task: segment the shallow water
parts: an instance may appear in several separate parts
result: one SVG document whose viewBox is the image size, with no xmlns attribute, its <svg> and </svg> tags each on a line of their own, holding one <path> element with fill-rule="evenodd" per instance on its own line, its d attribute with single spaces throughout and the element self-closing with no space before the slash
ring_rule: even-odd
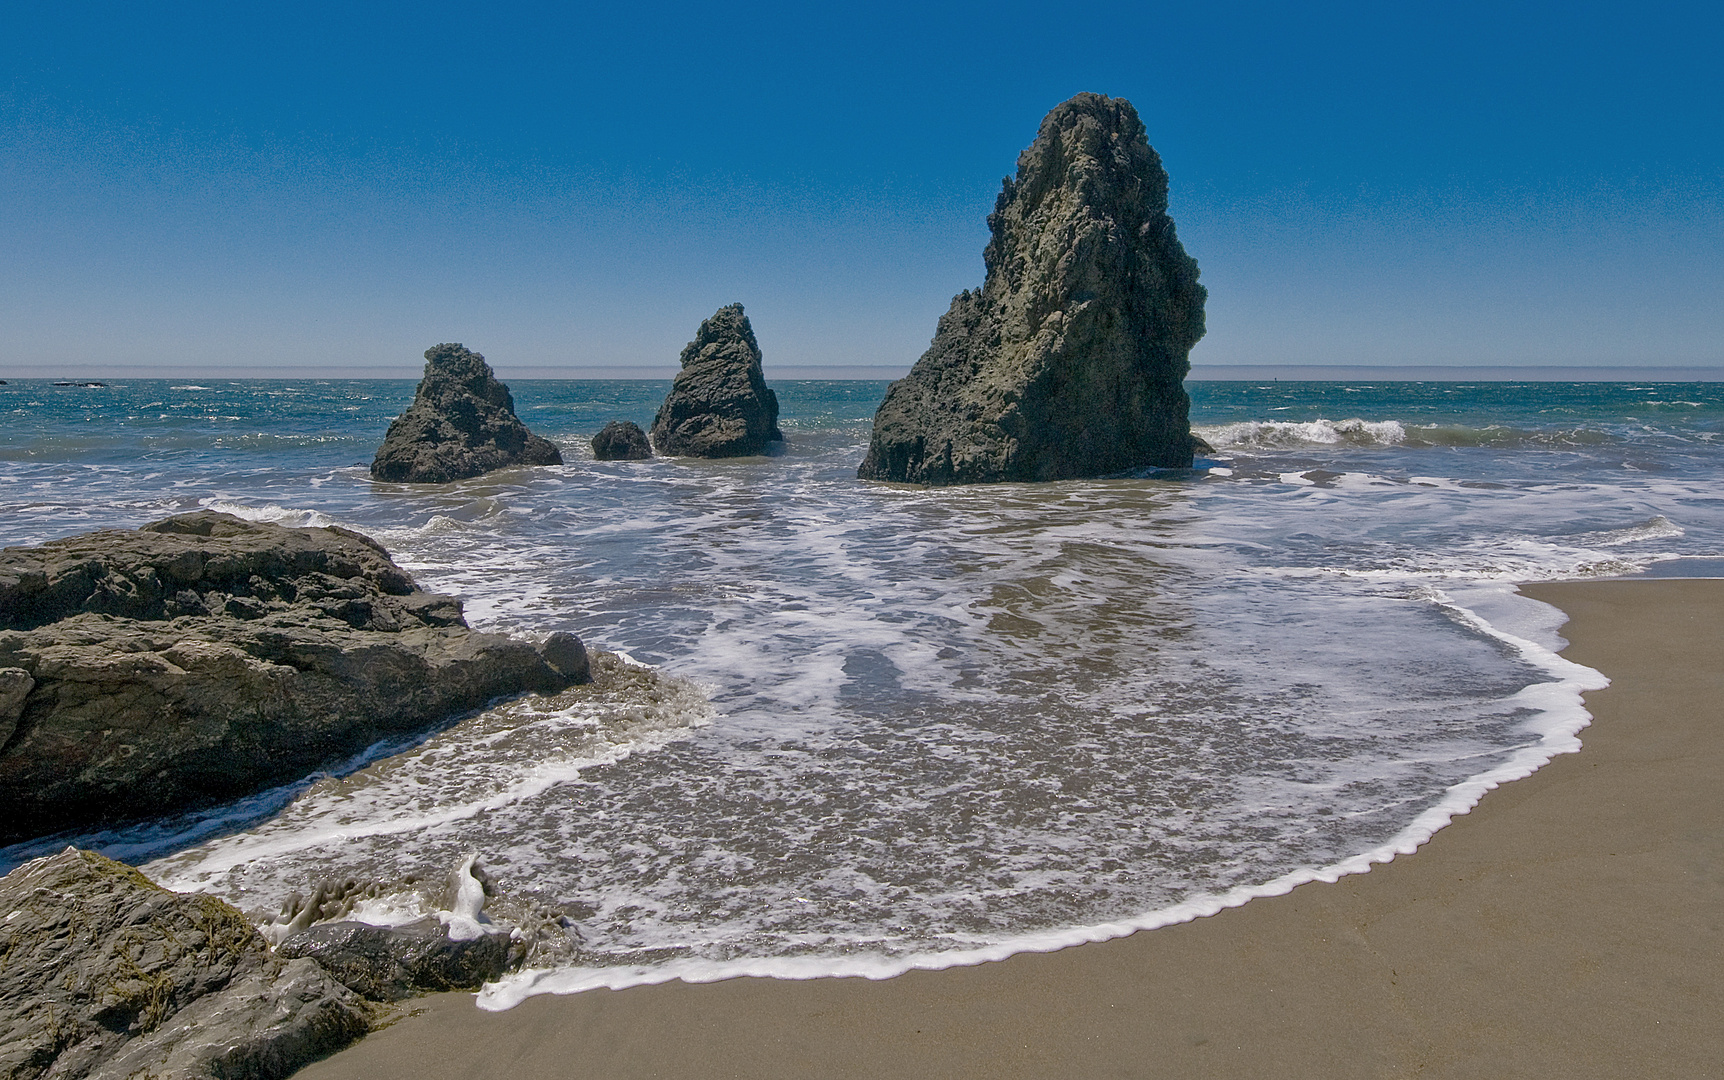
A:
<svg viewBox="0 0 1724 1080">
<path fill-rule="evenodd" d="M 1408 851 L 1487 788 L 1575 745 L 1579 690 L 1598 677 L 1555 658 L 1557 614 L 1512 594 L 1516 580 L 1629 573 L 1678 557 L 1724 557 L 1723 388 L 1707 384 L 1192 384 L 1194 424 L 1216 449 L 1193 470 L 1104 480 L 923 491 L 854 480 L 883 383 L 780 383 L 784 454 L 730 462 L 594 463 L 583 441 L 611 418 L 648 422 L 666 383 L 515 383 L 520 415 L 563 446 L 570 464 L 427 488 L 372 484 L 363 468 L 389 420 L 411 396 L 411 382 L 220 382 L 57 388 L 27 383 L 0 387 L 1 542 L 19 543 L 206 506 L 289 524 L 341 523 L 378 537 L 425 586 L 463 596 L 473 625 L 530 634 L 569 629 L 698 687 L 650 710 L 556 710 L 519 702 L 478 715 L 398 754 L 213 813 L 92 838 L 174 887 L 215 891 L 262 917 L 326 874 L 389 883 L 435 874 L 476 850 L 518 910 L 560 913 L 566 940 L 486 1000 L 503 1006 L 530 992 L 737 973 L 881 975 L 1124 933 Z"/>
</svg>

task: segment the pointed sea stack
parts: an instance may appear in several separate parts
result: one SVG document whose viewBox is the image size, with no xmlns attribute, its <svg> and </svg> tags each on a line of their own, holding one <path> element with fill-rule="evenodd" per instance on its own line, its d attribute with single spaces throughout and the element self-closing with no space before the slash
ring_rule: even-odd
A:
<svg viewBox="0 0 1724 1080">
<path fill-rule="evenodd" d="M 652 444 L 659 454 L 715 458 L 763 454 L 769 442 L 783 440 L 777 425 L 778 404 L 775 392 L 766 386 L 762 368 L 762 354 L 741 304 L 730 304 L 703 321 L 694 340 L 687 345 L 680 356 L 681 368 L 651 427 Z"/>
<path fill-rule="evenodd" d="M 892 384 L 878 412 L 860 478 L 934 485 L 1090 477 L 1145 467 L 1189 467 L 1194 457 L 1184 380 L 1190 348 L 1204 335 L 1204 289 L 1167 213 L 1167 175 L 1134 109 L 1128 101 L 1085 92 L 1058 106 L 1043 121 L 1035 141 L 1019 157 L 1016 177 L 1006 179 L 989 222 L 992 237 L 984 253 L 986 276 L 981 291 L 960 293 L 940 321 L 933 342 L 907 377 Z"/>
<path fill-rule="evenodd" d="M 426 367 L 411 406 L 392 423 L 371 465 L 371 475 L 377 480 L 411 483 L 439 483 L 478 476 L 494 470 L 521 465 L 561 465 L 564 460 L 555 444 L 531 433 L 515 414 L 512 398 L 506 385 L 498 381 L 482 355 L 470 351 L 458 343 L 444 343 L 425 351 Z"/>
</svg>

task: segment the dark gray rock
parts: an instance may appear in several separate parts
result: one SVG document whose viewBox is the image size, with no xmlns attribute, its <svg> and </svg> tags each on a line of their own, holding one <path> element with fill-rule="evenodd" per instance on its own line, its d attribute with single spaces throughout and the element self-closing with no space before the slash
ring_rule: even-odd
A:
<svg viewBox="0 0 1724 1080">
<path fill-rule="evenodd" d="M 1204 290 L 1167 214 L 1167 175 L 1130 103 L 1086 92 L 1054 108 L 1004 186 L 989 221 L 992 237 L 984 253 L 986 276 L 981 291 L 960 293 L 940 320 L 931 346 L 907 377 L 892 384 L 878 412 L 861 478 L 935 485 L 1000 481 L 1033 481 L 1102 475 L 1145 467 L 1189 467 L 1194 453 L 1183 379 L 1189 370 L 1188 351 L 1204 333 Z"/>
<path fill-rule="evenodd" d="M 685 347 L 680 358 L 681 368 L 668 395 L 654 419 L 651 430 L 652 444 L 659 454 L 715 458 L 763 454 L 769 443 L 784 439 L 777 426 L 778 402 L 775 393 L 766 386 L 762 368 L 762 355 L 741 303 L 723 307 L 702 323 L 694 340 Z"/>
<path fill-rule="evenodd" d="M 563 464 L 562 456 L 554 443 L 532 434 L 517 417 L 508 387 L 498 381 L 484 357 L 453 342 L 427 349 L 425 370 L 411 406 L 392 423 L 371 465 L 371 475 L 378 480 L 413 483 L 438 483 L 473 477 L 507 467 Z"/>
<path fill-rule="evenodd" d="M 277 956 L 311 958 L 352 991 L 377 1002 L 395 1002 L 421 993 L 475 989 L 502 976 L 512 967 L 511 940 L 508 932 L 486 932 L 464 940 L 455 939 L 437 919 L 428 919 L 404 926 L 385 928 L 352 921 L 318 924 L 287 939 L 277 949 Z"/>
<path fill-rule="evenodd" d="M 72 850 L 26 863 L 0 881 L 0 970 L 0 1075 L 11 1080 L 150 1077 L 261 1080 L 283 1077 L 363 1036 L 374 1014 L 371 1007 L 309 959 L 289 960 L 271 954 L 262 938 L 239 911 L 210 896 L 174 893 L 156 886 L 135 870 L 91 852 Z"/>
<path fill-rule="evenodd" d="M 584 684 L 592 681 L 589 657 L 584 644 L 579 637 L 571 633 L 559 631 L 553 634 L 538 647 L 539 654 L 548 665 L 566 679 L 571 684 Z"/>
<path fill-rule="evenodd" d="M 424 592 L 370 539 L 341 528 L 290 529 L 206 511 L 173 517 L 135 530 L 103 530 L 32 547 L 0 550 L 0 806 L 0 843 L 86 824 L 152 815 L 220 801 L 292 779 L 386 738 L 418 732 L 505 694 L 560 691 L 579 678 L 575 645 L 557 640 L 558 671 L 529 643 L 467 629 L 458 600 Z"/>
<path fill-rule="evenodd" d="M 637 424 L 624 421 L 611 421 L 591 440 L 595 459 L 603 461 L 620 460 L 644 460 L 652 458 L 653 454 L 647 436 Z"/>
</svg>

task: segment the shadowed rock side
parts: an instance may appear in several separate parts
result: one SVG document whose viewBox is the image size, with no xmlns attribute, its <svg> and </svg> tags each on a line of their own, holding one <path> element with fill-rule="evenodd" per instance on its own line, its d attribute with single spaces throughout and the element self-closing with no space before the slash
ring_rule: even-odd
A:
<svg viewBox="0 0 1724 1080">
<path fill-rule="evenodd" d="M 427 365 L 411 406 L 391 424 L 371 466 L 371 475 L 378 480 L 413 483 L 437 483 L 473 477 L 498 469 L 524 465 L 559 465 L 564 462 L 556 445 L 531 433 L 515 415 L 512 397 L 482 357 L 458 344 L 440 344 L 426 351 Z"/>
<path fill-rule="evenodd" d="M 370 539 L 342 528 L 291 529 L 202 510 L 130 530 L 103 530 L 32 547 L 0 550 L 0 843 L 98 822 L 137 818 L 221 801 L 292 779 L 390 736 L 416 733 L 504 694 L 557 691 L 589 679 L 587 653 L 575 635 L 557 634 L 542 647 L 466 628 L 459 600 L 425 592 Z"/>
<path fill-rule="evenodd" d="M 604 461 L 619 460 L 645 460 L 654 457 L 646 434 L 636 423 L 623 421 L 611 421 L 592 440 L 592 448 L 596 460 Z"/>
<path fill-rule="evenodd" d="M 907 377 L 892 384 L 876 416 L 871 443 L 859 477 L 933 485 L 1001 481 L 1032 481 L 1103 475 L 1147 466 L 1189 467 L 1194 452 L 1183 380 L 1189 370 L 1188 351 L 1203 335 L 1205 291 L 1167 213 L 1167 175 L 1130 103 L 1086 92 L 1054 108 L 1006 181 L 990 218 L 983 287 L 958 295 L 939 323 L 932 344 Z"/>
<path fill-rule="evenodd" d="M 132 1077 L 267 1080 L 284 1077 L 364 1035 L 376 1011 L 312 960 L 272 956 L 264 940 L 239 911 L 210 896 L 174 893 L 156 886 L 136 871 L 92 852 L 71 850 L 25 864 L 0 880 L 0 909 L 10 913 L 0 924 L 0 1076 L 28 1080 L 38 1077 Z"/>
<path fill-rule="evenodd" d="M 783 440 L 777 425 L 778 401 L 763 377 L 761 352 L 741 303 L 723 307 L 702 323 L 694 340 L 685 347 L 680 358 L 681 368 L 651 427 L 652 444 L 659 454 L 715 458 L 763 454 L 769 442 Z"/>
</svg>

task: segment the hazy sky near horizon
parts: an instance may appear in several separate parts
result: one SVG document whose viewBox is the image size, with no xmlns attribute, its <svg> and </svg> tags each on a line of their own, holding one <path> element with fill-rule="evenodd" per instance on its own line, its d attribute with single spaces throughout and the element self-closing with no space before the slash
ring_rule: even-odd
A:
<svg viewBox="0 0 1724 1080">
<path fill-rule="evenodd" d="M 725 302 L 744 302 L 770 364 L 910 364 L 956 292 L 981 284 L 986 212 L 1047 109 L 1082 89 L 1131 99 L 1172 176 L 1171 211 L 1209 289 L 1208 332 L 1194 363 L 1724 364 L 1724 8 L 1697 4 L 1158 4 L 578 5 L 93 3 L 8 0 L 0 27 L 0 364 L 416 366 L 428 344 L 461 340 L 502 366 L 671 364 L 702 318 Z"/>
</svg>

